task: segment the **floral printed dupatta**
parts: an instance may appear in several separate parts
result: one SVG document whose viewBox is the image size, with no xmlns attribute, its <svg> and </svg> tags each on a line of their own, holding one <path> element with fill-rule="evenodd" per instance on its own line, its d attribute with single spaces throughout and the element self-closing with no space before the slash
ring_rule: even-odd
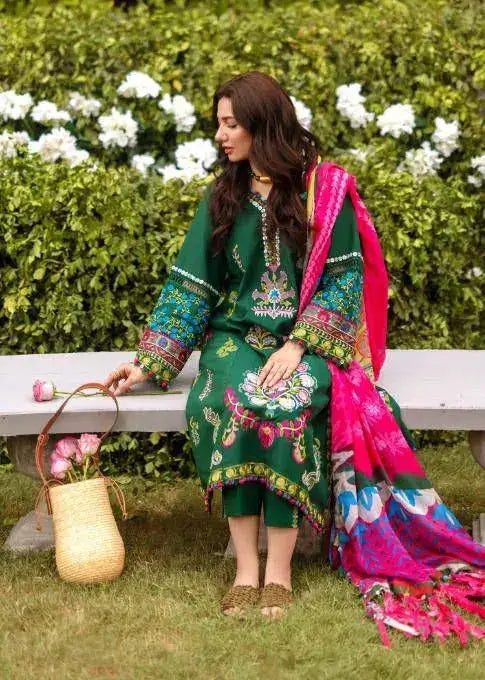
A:
<svg viewBox="0 0 485 680">
<path fill-rule="evenodd" d="M 485 596 L 485 547 L 473 541 L 450 510 L 444 505 L 429 481 L 413 450 L 409 446 L 396 420 L 374 385 L 384 361 L 387 320 L 387 274 L 377 235 L 368 212 L 357 192 L 355 177 L 331 163 L 318 163 L 307 173 L 308 215 L 314 227 L 313 239 L 307 257 L 300 298 L 300 312 L 307 305 L 321 278 L 330 245 L 332 229 L 346 194 L 350 193 L 356 216 L 364 259 L 364 286 L 360 328 L 358 332 L 354 358 L 347 370 L 342 370 L 328 359 L 332 380 L 330 409 L 331 439 L 330 453 L 335 507 L 331 532 L 330 559 L 332 566 L 343 572 L 362 593 L 367 614 L 376 622 L 383 644 L 390 645 L 387 626 L 401 630 L 406 636 L 417 636 L 424 640 L 434 636 L 442 640 L 453 634 L 465 645 L 469 636 L 485 637 L 485 630 L 462 616 L 457 608 L 485 618 L 485 608 L 476 601 Z"/>
</svg>

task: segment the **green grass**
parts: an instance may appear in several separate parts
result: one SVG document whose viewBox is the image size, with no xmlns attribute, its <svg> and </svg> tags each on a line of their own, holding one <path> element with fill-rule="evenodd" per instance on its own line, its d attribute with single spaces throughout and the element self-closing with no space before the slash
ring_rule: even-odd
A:
<svg viewBox="0 0 485 680">
<path fill-rule="evenodd" d="M 228 619 L 219 614 L 219 602 L 232 577 L 235 563 L 222 558 L 229 534 L 217 500 L 212 517 L 205 515 L 195 482 L 189 479 L 170 486 L 158 485 L 146 492 L 136 482 L 125 487 L 130 518 L 122 527 L 127 553 L 125 572 L 115 583 L 98 586 L 72 586 L 57 577 L 53 552 L 19 557 L 0 552 L 0 614 L 2 637 L 0 653 L 0 678 L 56 680 L 112 679 L 223 679 L 317 679 L 338 678 L 366 680 L 381 679 L 471 680 L 482 678 L 485 665 L 485 645 L 475 642 L 462 650 L 456 641 L 443 645 L 409 640 L 392 633 L 393 649 L 383 648 L 373 623 L 366 619 L 358 594 L 351 585 L 317 561 L 294 560 L 294 588 L 297 598 L 284 621 L 272 622 L 261 620 L 256 610 L 245 620 Z M 465 525 L 470 526 L 472 517 L 485 510 L 485 473 L 479 468 L 464 445 L 427 449 L 420 455 L 434 486 Z M 7 537 L 10 522 L 31 510 L 39 484 L 13 472 L 0 473 L 0 541 Z"/>
</svg>

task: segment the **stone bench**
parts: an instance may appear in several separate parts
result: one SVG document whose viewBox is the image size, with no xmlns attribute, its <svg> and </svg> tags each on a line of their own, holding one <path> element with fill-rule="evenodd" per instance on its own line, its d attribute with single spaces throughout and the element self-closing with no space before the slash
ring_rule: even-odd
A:
<svg viewBox="0 0 485 680">
<path fill-rule="evenodd" d="M 401 407 L 404 420 L 410 429 L 468 430 L 471 451 L 478 463 L 485 468 L 485 350 L 388 350 L 386 362 L 379 383 L 393 395 Z M 61 397 L 45 402 L 34 402 L 32 395 L 32 385 L 35 379 L 51 379 L 61 391 L 70 392 L 82 383 L 102 381 L 119 363 L 133 359 L 133 352 L 85 352 L 87 353 L 0 356 L 0 436 L 6 436 L 8 451 L 17 471 L 37 478 L 34 457 L 37 435 L 62 402 Z M 170 387 L 179 394 L 146 394 L 142 396 L 123 395 L 119 398 L 120 412 L 114 431 L 138 431 L 157 432 L 180 431 L 186 429 L 185 406 L 187 395 L 198 366 L 199 353 L 194 351 L 181 373 Z M 102 395 L 88 398 L 74 397 L 53 426 L 46 449 L 48 455 L 56 441 L 67 433 L 104 432 L 111 424 L 115 407 L 113 401 Z M 18 551 L 50 548 L 53 544 L 52 529 L 49 516 L 43 523 L 45 530 L 41 532 L 33 530 L 33 512 L 17 522 L 6 542 L 5 548 Z M 310 553 L 315 532 L 309 532 L 305 522 L 299 536 L 299 552 Z M 485 512 L 474 523 L 474 537 L 485 543 Z M 157 389 L 151 382 L 135 386 L 132 391 L 139 393 L 153 392 Z M 261 532 L 260 548 L 264 549 L 265 532 Z"/>
</svg>

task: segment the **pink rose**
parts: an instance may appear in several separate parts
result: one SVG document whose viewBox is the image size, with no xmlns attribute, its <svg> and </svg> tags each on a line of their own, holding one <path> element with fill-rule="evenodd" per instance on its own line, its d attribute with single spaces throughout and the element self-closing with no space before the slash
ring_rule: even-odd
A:
<svg viewBox="0 0 485 680">
<path fill-rule="evenodd" d="M 58 441 L 55 447 L 53 454 L 58 457 L 66 459 L 73 458 L 75 457 L 77 461 L 80 453 L 78 442 L 76 438 L 69 436 Z"/>
<path fill-rule="evenodd" d="M 100 443 L 101 438 L 94 434 L 82 433 L 78 441 L 79 452 L 76 456 L 76 460 L 78 464 L 82 464 L 87 456 L 93 456 L 96 452 Z"/>
<path fill-rule="evenodd" d="M 72 467 L 71 461 L 63 457 L 52 454 L 51 457 L 51 465 L 50 469 L 51 475 L 55 478 L 60 479 L 64 479 L 66 475 L 67 470 L 71 469 Z"/>
<path fill-rule="evenodd" d="M 39 402 L 44 401 L 52 400 L 56 389 L 54 383 L 51 381 L 46 381 L 36 380 L 33 385 L 33 392 L 34 400 Z"/>
</svg>

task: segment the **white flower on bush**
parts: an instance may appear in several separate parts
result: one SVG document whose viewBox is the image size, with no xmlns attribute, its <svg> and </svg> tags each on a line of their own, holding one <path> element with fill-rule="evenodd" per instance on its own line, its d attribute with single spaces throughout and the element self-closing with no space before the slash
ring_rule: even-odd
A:
<svg viewBox="0 0 485 680">
<path fill-rule="evenodd" d="M 358 148 L 349 148 L 346 152 L 353 156 L 358 160 L 358 161 L 363 162 L 366 160 L 369 154 L 369 151 L 364 149 Z"/>
<path fill-rule="evenodd" d="M 483 182 L 485 179 L 485 153 L 480 156 L 474 157 L 470 160 L 471 167 L 478 173 L 474 175 L 469 175 L 467 179 L 469 183 L 476 187 L 481 187 Z"/>
<path fill-rule="evenodd" d="M 290 95 L 290 98 L 294 106 L 296 114 L 297 119 L 301 126 L 306 129 L 310 130 L 312 119 L 312 113 L 310 109 L 302 102 L 298 100 L 294 97 Z"/>
<path fill-rule="evenodd" d="M 207 171 L 217 158 L 217 151 L 209 139 L 198 138 L 197 139 L 180 144 L 175 151 L 175 158 L 177 166 L 182 169 L 200 168 L 201 172 L 201 176 L 205 176 Z"/>
<path fill-rule="evenodd" d="M 459 129 L 458 121 L 454 119 L 451 123 L 447 123 L 442 117 L 437 117 L 435 120 L 435 130 L 431 138 L 436 148 L 442 156 L 447 157 L 451 155 L 458 147 L 457 140 L 461 133 Z"/>
<path fill-rule="evenodd" d="M 377 119 L 377 126 L 379 127 L 381 135 L 388 134 L 397 139 L 402 133 L 412 133 L 415 125 L 415 114 L 412 106 L 407 104 L 395 104 L 388 107 Z"/>
<path fill-rule="evenodd" d="M 428 175 L 435 175 L 437 170 L 443 161 L 436 150 L 431 147 L 429 142 L 425 141 L 420 148 L 407 151 L 405 155 L 405 160 L 398 165 L 397 170 L 399 171 L 408 170 L 414 177 L 419 178 Z"/>
<path fill-rule="evenodd" d="M 6 131 L 0 134 L 0 158 L 13 158 L 17 156 L 17 147 L 28 144 L 30 140 L 29 135 L 25 132 L 15 132 L 11 133 Z"/>
<path fill-rule="evenodd" d="M 374 119 L 375 114 L 366 110 L 363 104 L 366 98 L 360 94 L 362 85 L 358 83 L 352 83 L 348 85 L 342 85 L 336 88 L 337 101 L 336 108 L 343 117 L 348 119 L 352 128 L 366 127 L 367 123 Z"/>
<path fill-rule="evenodd" d="M 101 102 L 98 100 L 88 98 L 77 92 L 69 92 L 70 98 L 68 104 L 68 108 L 73 111 L 87 117 L 94 116 L 98 116 L 101 106 Z"/>
<path fill-rule="evenodd" d="M 132 147 L 136 145 L 137 139 L 138 123 L 133 119 L 131 111 L 123 113 L 112 106 L 110 115 L 99 116 L 98 122 L 103 132 L 98 136 L 104 148 L 117 147 Z"/>
<path fill-rule="evenodd" d="M 33 100 L 30 94 L 18 94 L 12 90 L 9 90 L 0 92 L 0 117 L 6 120 L 11 119 L 16 120 L 23 119 L 33 105 Z"/>
<path fill-rule="evenodd" d="M 89 156 L 88 152 L 84 150 L 80 150 L 76 148 L 76 138 L 64 128 L 58 127 L 49 132 L 44 134 L 36 141 L 29 141 L 29 151 L 32 153 L 38 153 L 44 161 L 54 162 L 60 159 L 66 160 L 69 165 L 74 166 L 86 160 Z"/>
<path fill-rule="evenodd" d="M 32 109 L 31 114 L 32 119 L 45 125 L 58 125 L 70 121 L 71 117 L 67 111 L 58 109 L 55 103 L 46 100 L 42 100 Z"/>
<path fill-rule="evenodd" d="M 479 267 L 474 267 L 467 272 L 467 277 L 470 278 L 477 278 L 481 276 L 482 276 L 483 272 L 481 268 Z"/>
<path fill-rule="evenodd" d="M 160 94 L 161 87 L 155 80 L 145 73 L 137 71 L 130 71 L 127 75 L 122 83 L 117 89 L 118 94 L 124 97 L 129 98 L 133 97 L 137 98 L 156 97 Z"/>
<path fill-rule="evenodd" d="M 207 171 L 217 158 L 217 152 L 210 140 L 199 138 L 195 140 L 186 142 L 179 145 L 175 152 L 176 165 L 169 164 L 157 170 L 163 177 L 164 181 L 176 178 L 187 182 L 196 177 L 202 178 L 207 176 Z"/>
<path fill-rule="evenodd" d="M 202 176 L 200 169 L 194 166 L 195 167 L 181 169 L 177 168 L 175 164 L 168 164 L 158 169 L 159 174 L 161 174 L 164 182 L 166 182 L 172 179 L 180 179 L 184 182 L 190 182 L 193 178 L 198 177 L 205 176 L 206 172 Z"/>
<path fill-rule="evenodd" d="M 148 172 L 148 168 L 155 163 L 155 159 L 149 154 L 139 154 L 133 156 L 131 160 L 131 167 L 132 167 L 139 172 L 144 176 L 147 176 Z"/>
<path fill-rule="evenodd" d="M 168 114 L 173 115 L 178 133 L 179 132 L 190 132 L 195 124 L 196 120 L 194 113 L 195 110 L 192 104 L 182 95 L 176 95 L 172 98 L 169 94 L 164 94 L 158 105 L 162 109 Z"/>
</svg>

